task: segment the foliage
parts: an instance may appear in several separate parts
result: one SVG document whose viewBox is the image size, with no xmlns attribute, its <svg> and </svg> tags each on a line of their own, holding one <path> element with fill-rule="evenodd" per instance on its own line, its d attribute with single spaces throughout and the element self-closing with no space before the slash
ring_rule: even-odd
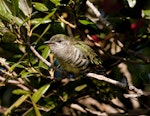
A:
<svg viewBox="0 0 150 116">
<path fill-rule="evenodd" d="M 62 114 L 75 115 L 85 115 L 89 114 L 97 115 L 101 112 L 110 113 L 110 109 L 106 106 L 110 105 L 115 113 L 124 113 L 130 109 L 135 108 L 141 108 L 146 109 L 147 113 L 150 106 L 149 100 L 149 96 L 139 97 L 136 103 L 140 105 L 134 105 L 133 100 L 122 96 L 126 93 L 130 93 L 130 91 L 117 87 L 114 85 L 99 84 L 101 81 L 81 75 L 81 77 L 72 77 L 72 74 L 68 74 L 60 67 L 58 62 L 50 52 L 49 46 L 43 45 L 44 41 L 48 40 L 53 35 L 60 33 L 68 35 L 77 39 L 84 41 L 95 50 L 103 60 L 103 65 L 106 69 L 109 78 L 116 80 L 125 84 L 132 84 L 138 88 L 142 89 L 144 91 L 149 91 L 150 87 L 149 83 L 150 69 L 150 55 L 149 50 L 150 40 L 149 36 L 150 32 L 150 22 L 149 24 L 150 15 L 149 0 L 142 1 L 140 0 L 135 0 L 136 3 L 125 0 L 114 0 L 113 2 L 108 0 L 102 1 L 96 0 L 92 0 L 96 7 L 106 14 L 97 17 L 90 7 L 85 3 L 89 0 L 28 0 L 0 0 L 0 93 L 1 91 L 0 100 L 0 113 L 6 115 L 22 115 L 26 116 L 31 115 L 58 115 Z M 114 103 L 112 99 L 116 98 L 122 105 L 120 106 L 117 101 Z M 48 63 L 40 58 L 39 53 L 45 59 L 49 61 Z M 106 104 L 105 108 L 102 104 Z M 139 114 L 143 114 L 142 110 Z"/>
</svg>

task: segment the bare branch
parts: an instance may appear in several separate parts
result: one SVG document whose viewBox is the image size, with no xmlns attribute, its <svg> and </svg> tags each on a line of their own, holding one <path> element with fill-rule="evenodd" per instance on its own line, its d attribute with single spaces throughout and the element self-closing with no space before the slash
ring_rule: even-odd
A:
<svg viewBox="0 0 150 116">
<path fill-rule="evenodd" d="M 104 81 L 108 83 L 112 84 L 124 89 L 128 89 L 127 90 L 135 92 L 137 95 L 137 97 L 139 97 L 143 95 L 150 95 L 150 93 L 143 92 L 141 89 L 136 88 L 136 87 L 131 85 L 127 85 L 115 80 L 108 78 L 103 75 L 99 75 L 94 73 L 88 73 L 87 76 L 90 77 L 94 78 L 98 80 Z"/>
<path fill-rule="evenodd" d="M 70 27 L 75 29 L 76 27 L 76 25 L 74 25 L 67 21 L 61 16 L 61 18 L 58 14 L 58 16 L 61 22 L 65 23 L 65 24 L 70 26 Z"/>
<path fill-rule="evenodd" d="M 33 46 L 29 46 L 31 50 L 34 54 L 36 57 L 37 55 L 38 60 L 39 59 L 48 66 L 51 67 L 52 66 L 51 63 L 50 63 L 46 60 L 37 52 Z"/>
<path fill-rule="evenodd" d="M 23 89 L 24 90 L 29 91 L 29 88 L 28 88 L 21 83 L 17 80 L 10 80 L 9 78 L 9 80 L 0 76 L 0 81 L 4 82 L 15 85 Z"/>
<path fill-rule="evenodd" d="M 113 31 L 113 26 L 104 18 L 102 16 L 98 9 L 88 0 L 86 1 L 86 5 L 92 10 L 93 10 L 93 11 L 97 18 L 99 18 L 99 20 L 104 26 L 108 27 L 109 30 Z"/>
<path fill-rule="evenodd" d="M 5 67 L 8 71 L 10 71 L 10 67 L 6 61 L 6 59 L 5 58 L 1 58 L 0 56 L 0 64 Z M 13 76 L 17 76 L 16 72 L 12 71 Z"/>
</svg>

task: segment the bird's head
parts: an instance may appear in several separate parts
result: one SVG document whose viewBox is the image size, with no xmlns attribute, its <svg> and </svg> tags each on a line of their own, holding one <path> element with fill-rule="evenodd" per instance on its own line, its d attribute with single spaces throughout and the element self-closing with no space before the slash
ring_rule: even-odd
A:
<svg viewBox="0 0 150 116">
<path fill-rule="evenodd" d="M 53 36 L 50 38 L 50 40 L 43 42 L 48 45 L 49 45 L 49 46 L 53 52 L 54 51 L 55 51 L 63 49 L 68 45 L 69 45 L 70 41 L 68 36 L 61 34 L 57 34 Z"/>
</svg>

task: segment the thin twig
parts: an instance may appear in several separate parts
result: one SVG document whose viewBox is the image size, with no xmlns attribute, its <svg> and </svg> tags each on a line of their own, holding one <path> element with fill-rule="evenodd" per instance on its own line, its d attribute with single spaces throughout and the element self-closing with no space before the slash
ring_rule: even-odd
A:
<svg viewBox="0 0 150 116">
<path fill-rule="evenodd" d="M 36 55 L 38 59 L 39 59 L 48 66 L 51 67 L 52 66 L 51 63 L 50 63 L 46 60 L 37 52 L 33 46 L 29 46 L 31 50 L 35 55 L 35 57 Z"/>
<path fill-rule="evenodd" d="M 52 68 L 57 71 L 63 74 L 63 72 L 57 68 L 45 59 L 37 52 L 33 46 L 29 45 L 29 46 L 31 50 L 37 58 L 47 65 L 47 66 Z"/>
<path fill-rule="evenodd" d="M 0 64 L 5 67 L 8 71 L 10 71 L 10 67 L 6 61 L 6 59 L 5 58 L 1 58 L 0 56 Z M 15 76 L 16 78 L 17 74 L 17 73 L 13 71 L 12 72 L 13 76 Z"/>
<path fill-rule="evenodd" d="M 9 78 L 9 80 L 5 78 L 0 76 L 0 81 L 9 83 L 10 84 L 15 85 L 23 89 L 24 90 L 29 91 L 29 89 L 17 80 L 10 80 Z"/>
<path fill-rule="evenodd" d="M 102 16 L 98 9 L 88 0 L 86 1 L 86 5 L 92 10 L 93 10 L 93 11 L 97 18 L 99 18 L 100 22 L 107 27 L 108 27 L 109 30 L 113 31 L 113 26 L 104 18 Z"/>
<path fill-rule="evenodd" d="M 70 27 L 75 29 L 76 27 L 76 25 L 74 25 L 67 21 L 62 17 L 61 18 L 58 14 L 58 16 L 60 20 L 61 21 L 66 24 L 70 26 Z"/>
</svg>

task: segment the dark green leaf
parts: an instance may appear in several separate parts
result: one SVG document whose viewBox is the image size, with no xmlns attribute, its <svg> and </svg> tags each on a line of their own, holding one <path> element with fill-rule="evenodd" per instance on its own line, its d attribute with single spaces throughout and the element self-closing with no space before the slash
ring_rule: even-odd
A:
<svg viewBox="0 0 150 116">
<path fill-rule="evenodd" d="M 12 5 L 13 9 L 12 12 L 15 17 L 18 13 L 19 11 L 19 0 L 12 0 L 11 3 L 12 1 Z"/>
</svg>

